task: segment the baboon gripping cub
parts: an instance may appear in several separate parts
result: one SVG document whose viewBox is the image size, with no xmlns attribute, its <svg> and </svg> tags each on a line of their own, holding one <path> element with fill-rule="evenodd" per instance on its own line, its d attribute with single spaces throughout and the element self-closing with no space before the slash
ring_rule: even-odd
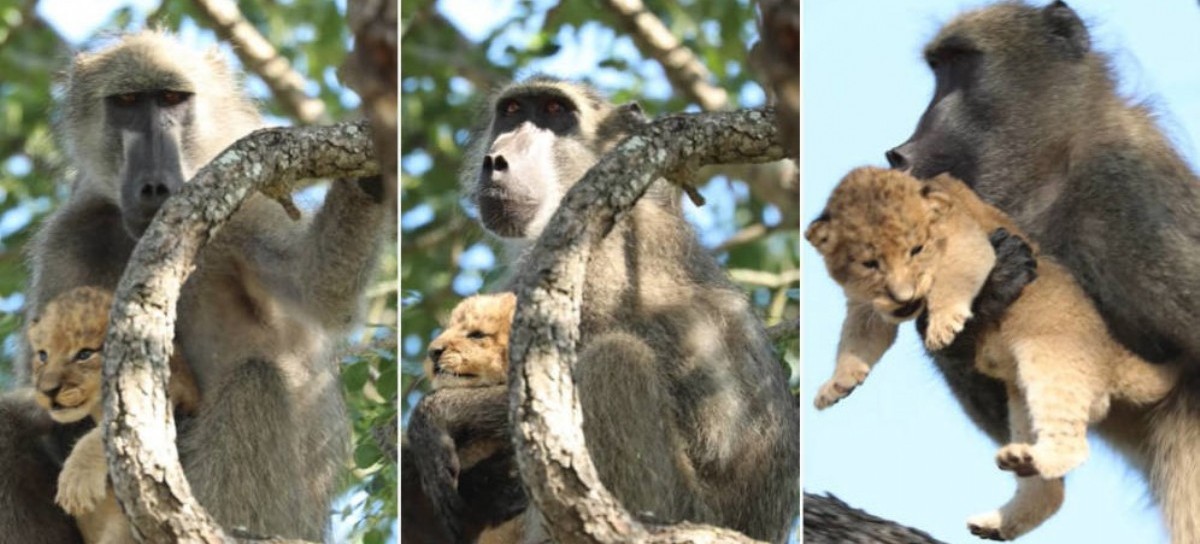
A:
<svg viewBox="0 0 1200 544">
<path fill-rule="evenodd" d="M 924 178 L 946 171 L 964 180 L 986 201 L 1006 212 L 1051 256 L 1067 267 L 1094 303 L 1115 339 L 1145 359 L 1184 366 L 1180 386 L 1145 419 L 1145 427 L 1110 429 L 1109 436 L 1123 439 L 1134 466 L 1145 467 L 1174 542 L 1200 542 L 1200 449 L 1200 315 L 1200 215 L 1200 183 L 1154 122 L 1149 110 L 1120 97 L 1106 56 L 1093 50 L 1087 27 L 1067 4 L 1058 1 L 1041 8 L 1007 2 L 967 13 L 946 24 L 926 48 L 925 56 L 937 79 L 933 98 L 910 140 L 887 153 L 890 164 Z M 991 415 L 975 419 L 997 440 L 1003 440 L 1001 410 L 972 399 L 975 388 L 963 382 L 965 360 L 942 357 L 938 361 L 969 413 Z"/>
<path fill-rule="evenodd" d="M 472 296 L 460 302 L 454 309 L 444 329 L 430 344 L 424 366 L 434 392 L 444 392 L 433 402 L 422 401 L 412 412 L 406 434 L 408 451 L 417 451 L 410 462 L 420 479 L 421 489 L 405 502 L 411 506 L 415 500 L 427 500 L 437 513 L 409 520 L 440 537 L 409 536 L 415 542 L 435 541 L 509 543 L 520 541 L 522 522 L 518 515 L 528 503 L 523 488 L 513 481 L 517 473 L 506 412 L 474 412 L 473 407 L 486 404 L 477 401 L 490 395 L 506 396 L 509 339 L 516 299 L 512 292 Z M 502 471 L 492 484 L 494 490 L 481 494 L 473 482 L 492 470 Z M 478 420 L 467 429 L 453 423 L 472 415 L 493 420 L 490 425 Z M 483 427 L 494 429 L 491 433 L 472 432 Z"/>
<path fill-rule="evenodd" d="M 898 323 L 913 317 L 924 307 L 928 317 L 926 346 L 936 350 L 950 343 L 971 316 L 970 307 L 997 261 L 987 233 L 1002 228 L 1021 235 L 1008 217 L 985 203 L 962 182 L 944 173 L 925 183 L 898 171 L 866 167 L 850 171 L 834 191 L 823 215 L 808 228 L 807 237 L 821 253 L 831 274 L 846 292 L 849 308 L 843 325 L 834 377 L 822 387 L 815 404 L 821 409 L 849 394 L 866 376 L 895 338 Z M 1041 257 L 1038 263 L 1039 278 L 1029 284 L 1000 320 L 978 333 L 975 369 L 1004 383 L 1008 399 L 1010 441 L 995 455 L 998 466 L 1019 476 L 1017 494 L 1002 508 L 970 518 L 970 531 L 985 538 L 1009 540 L 1032 530 L 1056 512 L 1063 500 L 1064 475 L 1086 461 L 1089 451 L 1086 434 L 1089 425 L 1107 419 L 1111 405 L 1139 411 L 1163 399 L 1177 382 L 1176 368 L 1143 361 L 1111 339 L 1098 313 L 1068 272 L 1049 257 Z"/>
<path fill-rule="evenodd" d="M 252 195 L 199 254 L 196 267 L 181 290 L 175 336 L 178 349 L 191 368 L 203 400 L 195 417 L 180 422 L 178 442 L 182 463 L 196 497 L 224 527 L 243 526 L 253 533 L 323 540 L 339 472 L 348 453 L 349 428 L 337 372 L 336 349 L 341 334 L 353 323 L 362 290 L 374 262 L 387 213 L 380 204 L 381 183 L 376 179 L 333 183 L 321 208 L 312 220 L 292 221 L 278 204 L 261 195 Z M 73 288 L 87 285 L 113 290 L 139 237 L 164 200 L 221 150 L 262 124 L 257 112 L 216 50 L 199 53 L 161 33 L 149 31 L 121 37 L 98 51 L 78 55 L 69 70 L 61 128 L 68 157 L 77 174 L 69 199 L 40 226 L 31 249 L 32 279 L 28 291 L 27 322 L 37 319 L 48 301 Z M 42 526 L 28 524 L 56 505 L 28 499 L 16 481 L 0 480 L 0 534 L 21 543 L 63 542 Z M 22 474 L 41 459 L 10 454 L 16 447 L 0 443 L 0 474 Z M 13 421 L 0 421 L 0 439 L 21 440 Z"/>
<path fill-rule="evenodd" d="M 101 387 L 103 360 L 102 348 L 108 328 L 108 317 L 113 302 L 112 293 L 92 287 L 74 288 L 49 302 L 37 320 L 28 327 L 28 338 L 33 356 L 31 363 L 36 402 L 56 421 L 69 423 L 89 418 L 99 424 L 102 418 Z M 89 544 L 124 544 L 134 542 L 129 526 L 108 484 L 108 470 L 100 427 L 96 427 L 83 436 L 74 446 L 65 461 L 58 482 L 56 502 L 76 519 L 85 542 Z M 191 415 L 199 405 L 199 395 L 189 368 L 177 352 L 170 360 L 169 399 L 180 413 Z"/>
<path fill-rule="evenodd" d="M 799 506 L 798 411 L 768 340 L 744 293 L 734 286 L 682 217 L 679 190 L 659 181 L 591 252 L 582 299 L 578 360 L 574 372 L 584 416 L 582 428 L 601 479 L 629 511 L 657 523 L 692 521 L 733 528 L 760 540 L 784 541 Z M 519 256 L 539 235 L 564 194 L 610 148 L 646 121 L 635 103 L 615 107 L 588 86 L 538 76 L 495 93 L 466 158 L 462 179 L 486 229 L 506 240 L 515 255 L 513 283 L 533 275 Z M 544 538 L 544 527 L 533 518 L 526 524 L 527 542 Z"/>
</svg>

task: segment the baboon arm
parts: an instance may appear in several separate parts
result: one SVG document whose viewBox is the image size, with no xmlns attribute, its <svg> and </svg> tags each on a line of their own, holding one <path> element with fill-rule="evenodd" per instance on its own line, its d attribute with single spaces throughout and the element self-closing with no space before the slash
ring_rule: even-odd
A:
<svg viewBox="0 0 1200 544">
<path fill-rule="evenodd" d="M 451 535 L 454 542 L 469 542 L 484 526 L 475 519 L 481 513 L 512 509 L 507 505 L 489 505 L 460 494 L 460 473 L 463 469 L 457 451 L 479 441 L 506 440 L 510 433 L 507 417 L 507 386 L 500 385 L 484 388 L 464 388 L 444 389 L 426 396 L 413 411 L 406 436 L 407 448 L 420 479 L 421 495 L 419 500 L 433 508 L 442 524 L 441 530 Z M 502 482 L 492 482 L 493 486 L 508 486 Z"/>
<path fill-rule="evenodd" d="M 323 326 L 337 330 L 344 330 L 354 321 L 362 294 L 371 276 L 384 232 L 384 222 L 388 214 L 381 204 L 383 192 L 370 190 L 381 184 L 378 177 L 354 181 L 336 180 L 332 183 L 323 206 L 317 214 L 306 235 L 300 242 L 302 254 L 299 272 L 306 305 Z"/>
</svg>

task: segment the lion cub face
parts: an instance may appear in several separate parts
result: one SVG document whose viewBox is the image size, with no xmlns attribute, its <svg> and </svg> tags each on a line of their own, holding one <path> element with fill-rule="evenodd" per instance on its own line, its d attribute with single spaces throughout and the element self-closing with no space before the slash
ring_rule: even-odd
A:
<svg viewBox="0 0 1200 544">
<path fill-rule="evenodd" d="M 445 387 L 479 387 L 506 383 L 508 360 L 508 345 L 516 299 L 513 292 L 473 296 L 463 300 L 455 308 L 443 332 L 430 343 L 425 368 L 435 390 Z"/>
<path fill-rule="evenodd" d="M 92 287 L 80 287 L 67 292 L 52 300 L 28 329 L 28 337 L 33 355 L 32 372 L 36 389 L 35 398 L 38 404 L 47 410 L 53 419 L 60 422 L 74 422 L 89 416 L 98 408 L 101 397 L 102 348 L 107 329 L 109 312 L 113 301 L 111 293 Z"/>
<path fill-rule="evenodd" d="M 939 228 L 951 205 L 949 196 L 902 172 L 872 167 L 863 167 L 851 171 L 835 189 L 823 214 L 808 227 L 806 237 L 822 255 L 830 274 L 852 300 L 871 302 L 877 313 L 895 323 L 917 316 L 933 283 L 933 273 L 945 248 L 945 236 Z"/>
</svg>

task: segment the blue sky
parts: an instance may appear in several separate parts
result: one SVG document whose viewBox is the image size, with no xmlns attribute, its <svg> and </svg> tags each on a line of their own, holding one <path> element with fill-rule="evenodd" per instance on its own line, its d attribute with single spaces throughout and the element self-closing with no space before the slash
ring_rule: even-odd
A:
<svg viewBox="0 0 1200 544">
<path fill-rule="evenodd" d="M 865 384 L 844 401 L 819 414 L 810 404 L 815 391 L 831 374 L 844 301 L 839 288 L 828 278 L 819 255 L 805 242 L 803 257 L 803 478 L 806 491 L 834 493 L 855 507 L 931 532 L 937 538 L 951 543 L 979 541 L 966 530 L 966 517 L 1000 506 L 1011 496 L 1015 481 L 993 464 L 994 446 L 972 425 L 953 401 L 909 324 Z M 987 2 L 952 0 L 899 1 L 804 1 L 802 55 L 803 101 L 803 218 L 815 218 L 836 182 L 850 169 L 863 164 L 885 165 L 883 151 L 907 139 L 932 95 L 932 77 L 921 60 L 921 46 L 955 13 Z M 1091 26 L 1094 48 L 1112 53 L 1125 95 L 1150 100 L 1160 114 L 1159 122 L 1194 167 L 1197 155 L 1193 138 L 1200 137 L 1200 8 L 1194 0 L 1147 2 L 1076 0 L 1069 2 Z M 1146 488 L 1139 475 L 1100 442 L 1093 439 L 1091 460 L 1068 476 L 1066 502 L 1057 515 L 1018 541 L 1026 544 L 1080 542 L 1167 542 Z"/>
</svg>

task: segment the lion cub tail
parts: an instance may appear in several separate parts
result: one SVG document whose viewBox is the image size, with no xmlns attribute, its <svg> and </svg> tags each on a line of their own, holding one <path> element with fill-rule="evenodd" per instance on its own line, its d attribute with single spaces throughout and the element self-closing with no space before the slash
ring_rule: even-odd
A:
<svg viewBox="0 0 1200 544">
<path fill-rule="evenodd" d="M 1180 377 L 1180 384 L 1150 413 L 1150 483 L 1157 500 L 1160 504 L 1173 543 L 1200 543 L 1200 373 L 1191 371 Z"/>
</svg>

